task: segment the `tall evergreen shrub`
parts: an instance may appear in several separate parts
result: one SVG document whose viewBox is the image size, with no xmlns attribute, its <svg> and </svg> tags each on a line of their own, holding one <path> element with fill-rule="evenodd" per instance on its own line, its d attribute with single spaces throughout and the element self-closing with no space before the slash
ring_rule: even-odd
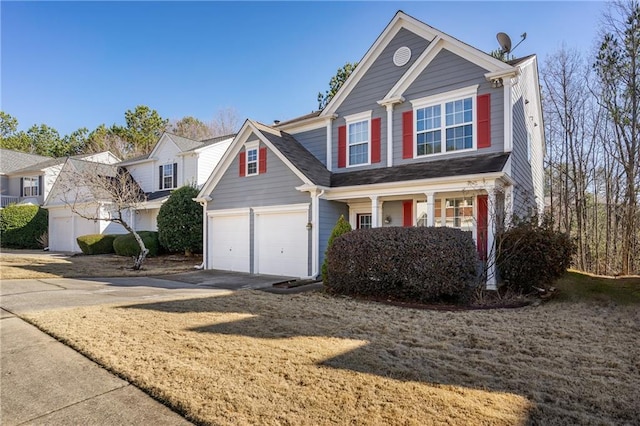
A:
<svg viewBox="0 0 640 426">
<path fill-rule="evenodd" d="M 344 217 L 345 216 L 341 215 L 333 229 L 328 241 L 323 263 L 321 269 L 323 282 L 327 280 L 327 254 L 333 243 L 335 239 L 342 235 L 352 231 L 351 225 L 349 223 Z"/>
<path fill-rule="evenodd" d="M 0 243 L 2 247 L 28 249 L 36 249 L 43 248 L 38 239 L 44 234 L 48 232 L 48 211 L 37 206 L 33 205 L 28 205 L 12 204 L 0 210 Z"/>
</svg>

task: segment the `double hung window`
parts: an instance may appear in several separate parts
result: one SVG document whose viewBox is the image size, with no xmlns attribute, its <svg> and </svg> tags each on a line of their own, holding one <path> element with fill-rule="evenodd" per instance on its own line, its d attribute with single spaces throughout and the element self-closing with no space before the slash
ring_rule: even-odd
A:
<svg viewBox="0 0 640 426">
<path fill-rule="evenodd" d="M 258 148 L 246 149 L 247 163 L 247 176 L 255 175 L 258 174 Z"/>
<path fill-rule="evenodd" d="M 351 166 L 366 165 L 371 163 L 371 111 L 352 115 L 345 117 L 347 138 L 347 166 Z"/>
<path fill-rule="evenodd" d="M 445 94 L 419 99 L 412 102 L 415 114 L 415 153 L 417 157 L 471 149 L 475 148 L 475 139 L 474 134 L 475 128 L 474 115 L 477 86 L 458 90 Z"/>
<path fill-rule="evenodd" d="M 25 177 L 22 179 L 23 183 L 23 197 L 33 197 L 39 195 L 39 177 Z"/>
</svg>

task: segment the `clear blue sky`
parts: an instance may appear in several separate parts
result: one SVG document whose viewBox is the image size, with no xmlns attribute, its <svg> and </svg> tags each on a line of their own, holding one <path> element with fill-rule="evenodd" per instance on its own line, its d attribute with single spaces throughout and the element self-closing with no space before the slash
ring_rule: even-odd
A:
<svg viewBox="0 0 640 426">
<path fill-rule="evenodd" d="M 326 89 L 330 78 L 343 63 L 360 60 L 399 9 L 432 26 L 485 51 L 490 51 L 498 47 L 495 34 L 501 31 L 510 34 L 515 45 L 524 31 L 529 37 L 515 52 L 518 57 L 537 52 L 541 64 L 563 44 L 587 52 L 595 45 L 599 22 L 606 3 L 599 2 L 200 2 L 1 2 L 0 6 L 1 20 L 1 109 L 18 119 L 22 130 L 40 122 L 54 127 L 63 135 L 84 126 L 91 130 L 100 124 L 124 124 L 124 112 L 141 104 L 154 108 L 165 118 L 177 119 L 190 115 L 209 122 L 220 108 L 236 108 L 241 121 L 248 117 L 266 123 L 277 119 L 284 120 L 308 113 L 317 108 L 316 94 Z"/>
</svg>

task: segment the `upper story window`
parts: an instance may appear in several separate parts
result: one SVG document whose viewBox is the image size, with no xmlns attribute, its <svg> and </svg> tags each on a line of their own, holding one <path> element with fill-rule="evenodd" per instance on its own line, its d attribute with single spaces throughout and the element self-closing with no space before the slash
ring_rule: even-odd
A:
<svg viewBox="0 0 640 426">
<path fill-rule="evenodd" d="M 424 98 L 413 101 L 415 124 L 415 153 L 416 157 L 457 151 L 474 149 L 476 145 L 475 129 L 477 124 L 474 119 L 477 85 L 443 94 Z"/>
<path fill-rule="evenodd" d="M 246 165 L 246 176 L 254 175 L 258 173 L 258 148 L 246 149 L 247 162 Z"/>
<path fill-rule="evenodd" d="M 267 147 L 260 147 L 259 141 L 253 141 L 245 144 L 244 149 L 239 154 L 239 177 L 254 176 L 266 173 L 267 171 Z"/>
<path fill-rule="evenodd" d="M 170 163 L 159 166 L 159 190 L 169 189 L 173 189 L 177 187 L 177 163 Z"/>
<path fill-rule="evenodd" d="M 354 166 L 370 164 L 371 139 L 371 111 L 366 112 L 345 117 L 347 129 L 347 166 Z"/>
<path fill-rule="evenodd" d="M 40 195 L 40 181 L 39 177 L 23 177 L 22 180 L 22 196 L 27 197 L 32 197 Z"/>
</svg>

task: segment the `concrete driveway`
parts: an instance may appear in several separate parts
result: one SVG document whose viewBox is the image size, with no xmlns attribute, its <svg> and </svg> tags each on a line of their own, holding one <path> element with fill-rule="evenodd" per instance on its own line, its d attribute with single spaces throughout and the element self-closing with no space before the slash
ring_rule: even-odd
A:
<svg viewBox="0 0 640 426">
<path fill-rule="evenodd" d="M 252 277 L 245 274 L 217 274 L 210 271 L 197 271 L 183 276 L 89 279 L 0 280 L 0 425 L 43 424 L 89 424 L 112 425 L 135 424 L 190 424 L 186 420 L 127 382 L 115 376 L 90 360 L 20 319 L 20 315 L 30 312 L 102 304 L 124 303 L 226 294 L 233 290 L 270 287 L 275 282 L 282 282 L 284 277 Z"/>
</svg>

